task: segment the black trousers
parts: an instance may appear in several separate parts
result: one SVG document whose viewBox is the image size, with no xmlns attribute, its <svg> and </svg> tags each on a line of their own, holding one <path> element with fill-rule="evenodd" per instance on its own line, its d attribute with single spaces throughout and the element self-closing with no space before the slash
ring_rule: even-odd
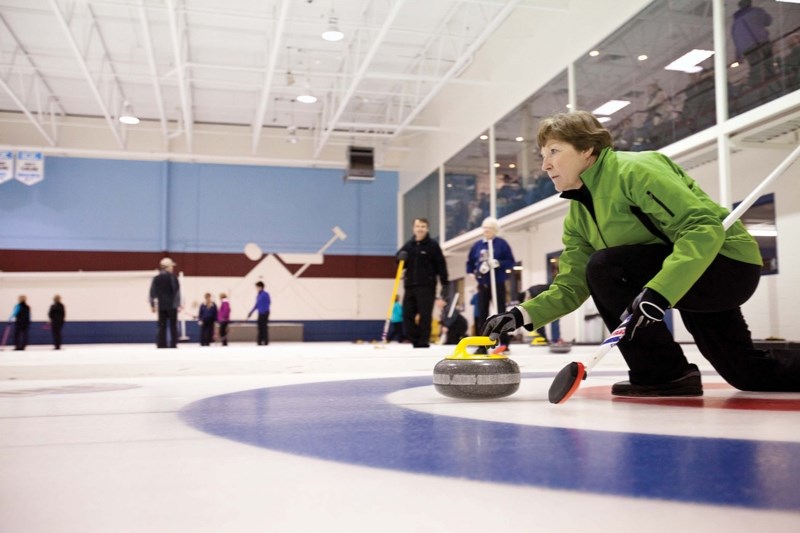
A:
<svg viewBox="0 0 800 533">
<path fill-rule="evenodd" d="M 202 346 L 209 346 L 213 340 L 214 326 L 214 321 L 203 321 L 201 325 L 200 344 Z"/>
<path fill-rule="evenodd" d="M 222 346 L 228 346 L 228 340 L 227 338 L 229 323 L 228 321 L 220 321 L 219 324 L 219 335 Z"/>
<path fill-rule="evenodd" d="M 478 323 L 477 334 L 482 335 L 483 326 L 488 318 L 490 313 L 490 305 L 492 297 L 491 285 L 478 284 Z M 496 282 L 497 302 L 497 312 L 501 313 L 505 312 L 506 302 L 505 283 Z M 509 346 L 509 337 L 508 333 L 502 333 L 499 340 L 501 345 Z"/>
<path fill-rule="evenodd" d="M 750 332 L 739 306 L 751 297 L 759 282 L 761 267 L 737 261 L 718 255 L 692 288 L 676 305 L 687 328 L 701 353 L 727 382 L 740 390 L 759 391 L 800 391 L 800 358 L 794 353 L 767 352 L 754 349 Z M 663 260 L 671 253 L 671 247 L 664 245 L 632 245 L 601 250 L 592 255 L 587 266 L 587 280 L 597 308 L 609 330 L 616 328 L 621 321 L 620 316 L 644 286 L 662 267 Z M 686 371 L 688 363 L 680 347 L 674 340 L 663 321 L 638 330 L 633 341 L 624 339 L 617 345 L 628 364 L 630 381 L 637 384 L 657 384 L 677 378 Z"/>
<path fill-rule="evenodd" d="M 29 340 L 29 325 L 22 326 L 18 325 L 15 325 L 14 334 L 15 350 L 24 350 L 28 344 Z"/>
<path fill-rule="evenodd" d="M 416 287 L 406 287 L 403 300 L 403 324 L 406 337 L 412 342 L 414 346 L 428 346 L 430 342 L 431 327 L 434 299 L 435 301 L 435 287 L 418 286 Z M 419 320 L 417 324 L 416 317 L 419 314 Z"/>
<path fill-rule="evenodd" d="M 51 324 L 51 329 L 54 347 L 57 349 L 60 349 L 62 342 L 62 330 L 65 322 L 57 321 L 52 321 Z"/>
<path fill-rule="evenodd" d="M 268 326 L 269 316 L 269 312 L 265 313 L 258 313 L 257 326 L 258 331 L 257 336 L 257 345 L 269 345 L 269 335 Z"/>
<path fill-rule="evenodd" d="M 158 309 L 157 348 L 176 348 L 178 336 L 177 330 L 177 309 Z M 167 339 L 167 328 L 169 328 L 169 343 Z"/>
</svg>

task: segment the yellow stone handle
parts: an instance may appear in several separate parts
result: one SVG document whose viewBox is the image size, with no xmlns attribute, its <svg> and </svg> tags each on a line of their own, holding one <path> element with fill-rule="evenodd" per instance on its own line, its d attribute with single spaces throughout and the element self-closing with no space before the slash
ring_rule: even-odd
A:
<svg viewBox="0 0 800 533">
<path fill-rule="evenodd" d="M 470 336 L 462 339 L 456 347 L 454 353 L 450 356 L 446 357 L 446 359 L 504 359 L 508 357 L 501 354 L 471 354 L 467 351 L 467 347 L 472 346 L 494 346 L 498 343 L 487 336 Z"/>
</svg>

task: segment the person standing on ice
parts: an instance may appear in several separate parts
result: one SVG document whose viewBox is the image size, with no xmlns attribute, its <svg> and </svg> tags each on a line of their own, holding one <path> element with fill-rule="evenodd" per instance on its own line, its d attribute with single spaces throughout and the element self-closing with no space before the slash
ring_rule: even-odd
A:
<svg viewBox="0 0 800 533">
<path fill-rule="evenodd" d="M 415 348 L 429 348 L 432 316 L 438 277 L 442 289 L 443 297 L 447 300 L 448 282 L 448 273 L 445 259 L 438 242 L 429 236 L 429 224 L 426 218 L 415 218 L 413 225 L 414 237 L 405 243 L 398 253 L 404 252 L 407 254 L 404 269 L 403 325 L 406 338 L 410 340 Z"/>
<path fill-rule="evenodd" d="M 476 331 L 480 331 L 490 314 L 490 304 L 493 298 L 493 293 L 496 294 L 496 312 L 504 312 L 506 307 L 506 280 L 516 263 L 511 247 L 506 240 L 497 236 L 499 225 L 498 220 L 492 217 L 486 217 L 482 223 L 483 237 L 473 244 L 469 252 L 466 264 L 466 272 L 476 280 L 478 289 L 478 312 L 476 326 Z M 500 344 L 507 347 L 509 343 L 509 334 L 505 332 L 500 335 Z M 492 287 L 492 278 L 494 278 L 494 291 Z"/>
<path fill-rule="evenodd" d="M 740 307 L 753 295 L 759 282 L 762 260 L 757 243 L 739 220 L 726 231 L 722 224 L 729 211 L 713 201 L 680 166 L 659 152 L 614 152 L 610 133 L 589 112 L 577 111 L 548 117 L 540 123 L 537 140 L 543 157 L 543 167 L 562 197 L 571 201 L 563 226 L 564 251 L 560 257 L 558 274 L 546 292 L 488 320 L 483 334 L 497 338 L 501 333 L 524 326 L 531 331 L 575 310 L 591 295 L 606 326 L 613 332 L 623 317 L 631 316 L 624 338 L 617 344 L 629 368 L 629 380 L 612 385 L 613 396 L 699 396 L 704 393 L 698 366 L 689 363 L 663 321 L 667 308 L 676 307 L 702 355 L 730 385 L 741 390 L 800 392 L 800 351 L 788 349 L 756 350 Z"/>
</svg>

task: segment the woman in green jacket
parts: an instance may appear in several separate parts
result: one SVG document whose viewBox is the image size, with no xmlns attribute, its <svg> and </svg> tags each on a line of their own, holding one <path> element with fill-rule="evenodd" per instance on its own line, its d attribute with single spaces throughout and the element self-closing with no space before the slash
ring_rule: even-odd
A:
<svg viewBox="0 0 800 533">
<path fill-rule="evenodd" d="M 591 295 L 609 331 L 615 329 L 626 314 L 633 314 L 625 336 L 617 345 L 629 366 L 629 380 L 614 384 L 611 394 L 623 396 L 702 396 L 701 372 L 687 360 L 663 321 L 665 311 L 671 307 L 678 309 L 699 350 L 725 380 L 740 390 L 767 391 L 800 391 L 800 355 L 786 351 L 765 352 L 755 349 L 740 306 L 752 296 L 759 282 L 762 261 L 757 244 L 738 220 L 726 233 L 721 223 L 729 211 L 715 203 L 677 164 L 659 152 L 613 152 L 611 135 L 590 113 L 579 111 L 550 116 L 539 124 L 538 141 L 543 157 L 543 167 L 563 198 L 572 200 L 563 229 L 564 251 L 560 257 L 559 273 L 548 290 L 505 313 L 489 318 L 483 333 L 495 337 L 519 327 L 540 327 L 577 309 Z"/>
</svg>

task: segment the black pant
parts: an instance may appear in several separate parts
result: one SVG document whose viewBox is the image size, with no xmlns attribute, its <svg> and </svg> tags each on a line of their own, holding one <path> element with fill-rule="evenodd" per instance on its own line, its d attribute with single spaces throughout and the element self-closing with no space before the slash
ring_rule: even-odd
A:
<svg viewBox="0 0 800 533">
<path fill-rule="evenodd" d="M 53 342 L 55 349 L 60 349 L 62 342 L 62 330 L 65 322 L 57 321 L 53 321 L 51 324 L 51 330 L 52 334 Z"/>
<path fill-rule="evenodd" d="M 229 322 L 227 321 L 220 321 L 219 324 L 219 335 L 222 346 L 228 346 L 228 340 L 227 338 Z"/>
<path fill-rule="evenodd" d="M 676 305 L 688 330 L 692 335 L 701 353 L 727 382 L 738 389 L 754 391 L 800 391 L 800 360 L 792 353 L 779 354 L 756 350 L 740 307 L 754 292 L 760 279 L 760 267 L 717 255 L 706 271 L 689 291 Z M 592 255 L 587 266 L 587 280 L 597 308 L 609 330 L 616 328 L 621 321 L 620 316 L 644 286 L 662 267 L 663 260 L 671 253 L 671 247 L 664 245 L 630 245 L 601 250 Z M 617 344 L 628 365 L 631 382 L 638 384 L 658 384 L 677 378 L 686 371 L 688 363 L 680 347 L 674 340 L 665 324 L 660 322 L 638 330 L 633 341 L 624 339 Z"/>
<path fill-rule="evenodd" d="M 477 326 L 477 334 L 481 336 L 483 327 L 489 316 L 492 296 L 491 286 L 478 284 L 478 306 L 479 312 Z M 497 302 L 497 312 L 501 313 L 505 312 L 506 303 L 505 286 L 504 282 L 496 282 Z M 509 337 L 508 333 L 502 333 L 499 340 L 501 345 L 509 346 Z"/>
<path fill-rule="evenodd" d="M 177 309 L 159 309 L 158 314 L 157 347 L 160 348 L 175 348 L 177 345 L 178 332 L 177 334 Z M 169 327 L 169 344 L 167 341 L 167 327 Z"/>
<path fill-rule="evenodd" d="M 431 326 L 433 307 L 435 296 L 435 287 L 421 286 L 414 287 L 406 287 L 403 300 L 403 325 L 406 337 L 412 342 L 414 346 L 428 346 L 430 342 Z M 419 314 L 419 320 L 417 324 L 416 317 Z"/>
<path fill-rule="evenodd" d="M 203 321 L 201 325 L 200 346 L 209 346 L 213 340 L 214 325 L 214 321 Z"/>
<path fill-rule="evenodd" d="M 257 345 L 268 345 L 269 341 L 268 328 L 269 312 L 265 313 L 259 313 L 257 321 L 258 332 L 257 337 Z"/>
<path fill-rule="evenodd" d="M 15 327 L 14 334 L 15 350 L 24 350 L 28 344 L 29 340 L 29 325 L 20 326 L 18 323 Z"/>
</svg>

